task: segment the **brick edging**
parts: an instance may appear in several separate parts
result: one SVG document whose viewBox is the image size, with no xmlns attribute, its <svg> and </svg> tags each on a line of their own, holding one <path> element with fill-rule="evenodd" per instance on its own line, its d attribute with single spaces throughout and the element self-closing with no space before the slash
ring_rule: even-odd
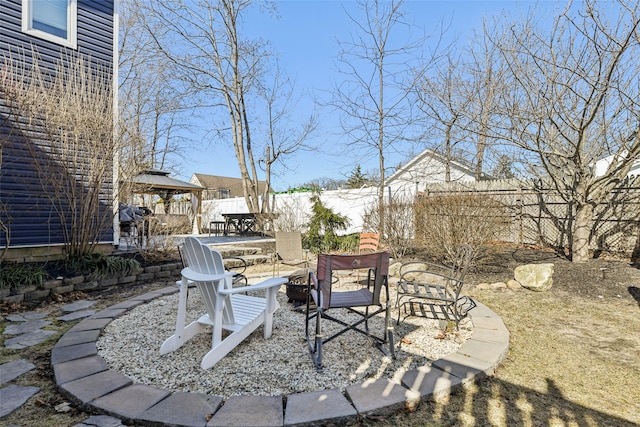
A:
<svg viewBox="0 0 640 427">
<path fill-rule="evenodd" d="M 112 287 L 122 285 L 129 285 L 135 283 L 145 283 L 160 280 L 166 280 L 179 277 L 182 267 L 181 263 L 167 263 L 169 264 L 156 265 L 138 269 L 127 276 L 119 276 L 96 279 L 89 276 L 78 276 L 67 278 L 46 280 L 41 286 L 25 286 L 0 289 L 0 301 L 15 303 L 38 301 L 46 298 L 52 295 L 61 295 L 76 291 L 89 291 L 106 289 Z"/>
</svg>

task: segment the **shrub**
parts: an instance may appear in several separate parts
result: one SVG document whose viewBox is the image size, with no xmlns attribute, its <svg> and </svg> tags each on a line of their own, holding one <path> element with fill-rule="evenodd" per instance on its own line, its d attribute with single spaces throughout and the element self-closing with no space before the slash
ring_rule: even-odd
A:
<svg viewBox="0 0 640 427">
<path fill-rule="evenodd" d="M 38 286 L 42 285 L 44 281 L 48 276 L 46 272 L 41 265 L 33 264 L 4 264 L 0 270 L 0 288 L 28 286 L 34 285 Z"/>
<path fill-rule="evenodd" d="M 399 198 L 401 199 L 394 199 L 384 205 L 385 225 L 385 229 L 381 239 L 386 249 L 390 252 L 392 257 L 398 259 L 403 257 L 408 251 L 412 244 L 412 240 L 414 209 L 414 204 L 412 200 Z M 373 205 L 365 210 L 364 217 L 364 229 L 376 230 L 379 223 L 379 210 L 377 205 Z"/>
<path fill-rule="evenodd" d="M 305 236 L 305 244 L 313 253 L 329 252 L 340 248 L 340 243 L 341 239 L 336 234 L 336 230 L 345 230 L 349 224 L 348 217 L 334 213 L 331 209 L 324 206 L 318 194 L 314 194 L 310 199 L 313 204 L 312 209 L 312 216 L 308 225 L 308 232 Z"/>
<path fill-rule="evenodd" d="M 415 240 L 421 245 L 428 248 L 436 257 L 447 261 L 452 259 L 461 244 L 469 244 L 474 248 L 476 257 L 480 254 L 488 242 L 495 239 L 505 228 L 506 208 L 493 198 L 484 195 L 468 194 L 455 195 L 431 196 L 418 198 L 415 207 Z"/>
<path fill-rule="evenodd" d="M 110 256 L 100 253 L 93 253 L 87 255 L 72 257 L 65 261 L 64 267 L 69 273 L 73 274 L 92 275 L 96 277 L 106 277 L 116 275 L 121 275 L 125 276 L 130 274 L 133 270 L 138 269 L 140 265 L 137 260 L 131 258 L 127 258 L 115 256 Z"/>
<path fill-rule="evenodd" d="M 285 232 L 304 232 L 306 229 L 306 219 L 308 215 L 306 212 L 306 201 L 302 198 L 290 198 L 283 196 L 277 200 L 277 205 L 276 210 L 277 216 L 273 222 L 275 230 Z"/>
</svg>

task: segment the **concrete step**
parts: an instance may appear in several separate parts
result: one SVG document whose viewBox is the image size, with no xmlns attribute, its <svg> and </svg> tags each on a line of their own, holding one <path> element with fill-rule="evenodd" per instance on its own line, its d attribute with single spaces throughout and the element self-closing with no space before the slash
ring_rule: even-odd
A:
<svg viewBox="0 0 640 427">
<path fill-rule="evenodd" d="M 225 260 L 225 265 L 229 268 L 239 267 L 242 266 L 242 261 L 227 258 L 232 257 L 238 257 L 244 259 L 247 266 L 259 264 L 270 263 L 272 262 L 272 254 L 264 254 L 262 248 L 256 247 L 228 246 L 216 245 L 214 246 L 209 246 L 220 252 Z"/>
<path fill-rule="evenodd" d="M 248 255 L 257 255 L 262 254 L 262 249 L 257 247 L 251 247 L 229 246 L 210 246 L 214 249 L 220 252 L 223 257 L 227 257 L 231 256 L 242 257 Z"/>
<path fill-rule="evenodd" d="M 259 264 L 271 263 L 272 258 L 271 255 L 255 254 L 250 254 L 246 255 L 238 256 L 245 261 L 247 266 Z M 238 267 L 242 266 L 242 262 L 240 260 L 232 259 L 225 258 L 225 265 L 229 268 Z"/>
</svg>

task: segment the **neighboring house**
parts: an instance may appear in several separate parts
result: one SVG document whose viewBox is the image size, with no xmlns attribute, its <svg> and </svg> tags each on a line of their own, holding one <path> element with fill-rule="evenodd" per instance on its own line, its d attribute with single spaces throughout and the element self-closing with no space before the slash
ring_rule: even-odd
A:
<svg viewBox="0 0 640 427">
<path fill-rule="evenodd" d="M 117 77 L 117 12 L 116 5 L 118 0 L 1 0 L 0 5 L 0 61 L 8 57 L 24 59 L 26 69 L 33 61 L 32 52 L 35 48 L 39 54 L 41 67 L 53 70 L 56 62 L 70 57 L 69 52 L 90 59 L 91 66 L 109 70 Z M 24 125 L 18 125 L 7 106 L 7 99 L 0 99 L 0 221 L 10 229 L 8 259 L 30 260 L 59 253 L 64 242 L 59 214 L 47 197 L 34 166 L 34 159 L 47 159 L 48 143 L 38 139 L 38 128 L 28 128 Z M 101 189 L 99 198 L 102 208 L 113 214 L 114 183 L 118 180 L 114 176 Z M 100 242 L 114 244 L 114 225 L 112 219 L 110 225 L 101 232 Z M 0 226 L 0 250 L 7 246 L 7 234 L 2 232 Z M 100 159 L 113 171 L 113 158 Z M 77 188 L 83 188 L 82 177 L 76 176 Z M 58 173 L 66 173 L 64 164 L 57 164 Z"/>
<path fill-rule="evenodd" d="M 613 161 L 614 155 L 610 155 L 595 162 L 595 175 L 600 176 L 604 175 L 607 169 Z M 640 176 L 640 159 L 636 159 L 633 163 L 631 168 L 627 176 L 629 177 L 636 176 Z"/>
<path fill-rule="evenodd" d="M 386 186 L 390 188 L 392 192 L 403 192 L 416 193 L 424 190 L 428 183 L 437 183 L 446 181 L 446 158 L 440 154 L 430 149 L 425 150 L 401 167 L 386 180 Z M 475 181 L 475 173 L 471 167 L 456 161 L 450 161 L 450 181 L 460 182 L 469 181 Z"/>
<path fill-rule="evenodd" d="M 190 180 L 191 183 L 205 188 L 202 194 L 202 200 L 208 200 L 223 199 L 239 197 L 244 197 L 242 182 L 242 178 L 235 178 L 195 173 Z M 266 187 L 266 181 L 258 181 L 260 195 L 263 194 Z"/>
</svg>

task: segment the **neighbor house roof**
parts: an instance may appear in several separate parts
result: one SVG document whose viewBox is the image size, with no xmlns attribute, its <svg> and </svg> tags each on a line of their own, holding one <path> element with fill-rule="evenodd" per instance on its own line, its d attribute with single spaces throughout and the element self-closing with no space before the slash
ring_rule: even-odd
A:
<svg viewBox="0 0 640 427">
<path fill-rule="evenodd" d="M 398 168 L 386 181 L 387 186 L 397 180 L 407 180 L 410 176 L 421 181 L 431 181 L 430 176 L 431 171 L 425 170 L 425 164 L 429 164 L 430 167 L 439 166 L 443 168 L 446 163 L 446 157 L 430 149 L 426 149 L 419 154 L 404 165 Z M 461 162 L 450 160 L 449 163 L 452 171 L 458 171 L 461 175 L 473 178 L 475 176 L 475 172 L 472 167 Z"/>
</svg>

